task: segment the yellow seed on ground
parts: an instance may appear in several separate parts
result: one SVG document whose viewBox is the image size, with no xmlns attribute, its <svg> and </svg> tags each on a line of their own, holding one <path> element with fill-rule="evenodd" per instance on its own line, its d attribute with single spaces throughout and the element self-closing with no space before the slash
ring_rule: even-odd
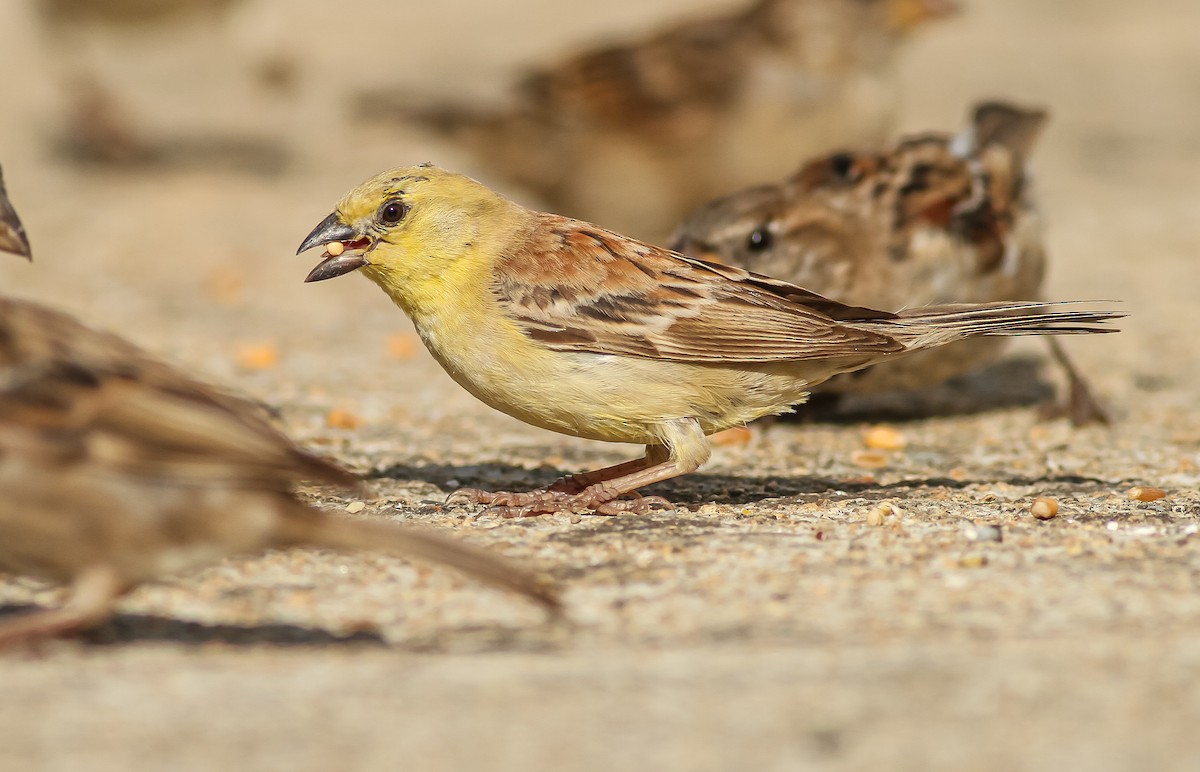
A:
<svg viewBox="0 0 1200 772">
<path fill-rule="evenodd" d="M 878 426 L 870 429 L 864 434 L 864 441 L 867 447 L 874 450 L 900 451 L 908 444 L 905 436 L 894 428 L 883 426 Z"/>
<path fill-rule="evenodd" d="M 856 451 L 851 454 L 851 462 L 856 466 L 869 469 L 886 467 L 890 463 L 890 459 L 886 453 L 879 451 L 861 451 Z"/>
<path fill-rule="evenodd" d="M 710 436 L 710 443 L 715 446 L 727 447 L 742 446 L 748 444 L 752 438 L 752 432 L 748 427 L 740 426 L 718 432 Z"/>
<path fill-rule="evenodd" d="M 206 279 L 206 288 L 210 297 L 217 302 L 226 305 L 234 305 L 242 303 L 245 298 L 246 284 L 243 272 L 224 266 L 213 269 Z"/>
<path fill-rule="evenodd" d="M 1030 511 L 1035 518 L 1042 520 L 1048 520 L 1057 516 L 1059 508 L 1058 502 L 1054 498 L 1044 497 L 1039 497 L 1032 503 Z"/>
<path fill-rule="evenodd" d="M 236 355 L 237 364 L 244 370 L 267 370 L 278 366 L 280 356 L 278 348 L 274 344 L 266 343 L 248 343 L 239 345 Z"/>
<path fill-rule="evenodd" d="M 335 408 L 329 411 L 326 415 L 326 424 L 328 428 L 337 429 L 351 430 L 359 428 L 362 424 L 362 419 L 354 413 L 347 410 Z"/>
<path fill-rule="evenodd" d="M 410 333 L 404 333 L 397 333 L 390 336 L 387 341 L 388 353 L 392 358 L 400 360 L 408 360 L 417 354 L 419 343 L 416 337 Z"/>
<path fill-rule="evenodd" d="M 326 253 L 332 257 L 340 256 L 344 251 L 344 244 L 338 241 L 334 241 L 326 245 Z"/>
<path fill-rule="evenodd" d="M 366 506 L 364 502 L 360 501 L 353 501 L 346 505 L 345 510 L 347 513 L 356 514 L 364 510 Z"/>
<path fill-rule="evenodd" d="M 1167 495 L 1163 489 L 1154 487 L 1134 487 L 1129 489 L 1128 496 L 1131 499 L 1146 502 L 1154 501 L 1163 498 Z"/>
</svg>

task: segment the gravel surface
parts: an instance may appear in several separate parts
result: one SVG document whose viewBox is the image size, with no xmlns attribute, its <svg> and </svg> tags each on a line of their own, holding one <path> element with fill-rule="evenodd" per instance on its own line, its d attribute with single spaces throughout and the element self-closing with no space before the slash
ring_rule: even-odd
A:
<svg viewBox="0 0 1200 772">
<path fill-rule="evenodd" d="M 316 501 L 354 516 L 421 522 L 546 567 L 565 584 L 571 624 L 552 624 L 528 604 L 435 569 L 386 557 L 297 551 L 236 560 L 134 591 L 111 623 L 81 639 L 0 657 L 0 765 L 7 769 L 174 770 L 211 769 L 681 769 L 1200 769 L 1200 646 L 1200 412 L 1199 304 L 1200 276 L 1200 6 L 1191 0 L 1060 2 L 966 0 L 968 13 L 915 39 L 903 62 L 906 129 L 956 127 L 970 99 L 1000 95 L 1049 106 L 1054 116 L 1035 158 L 1054 259 L 1047 297 L 1123 300 L 1123 333 L 1068 344 L 1117 417 L 1112 427 L 1079 429 L 1039 418 L 1038 403 L 1058 385 L 1037 341 L 1020 342 L 1010 361 L 924 398 L 859 404 L 833 421 L 777 422 L 731 440 L 702 472 L 652 489 L 680 506 L 646 517 L 553 516 L 514 522 L 440 504 L 454 486 L 521 488 L 635 456 L 637 449 L 554 436 L 490 411 L 453 384 L 421 349 L 407 322 L 371 284 L 355 279 L 303 286 L 312 256 L 293 257 L 294 246 L 352 184 L 382 168 L 426 159 L 475 172 L 455 149 L 352 124 L 340 106 L 350 90 L 398 79 L 468 91 L 500 82 L 515 64 L 603 32 L 640 26 L 688 3 L 615 0 L 584 9 L 534 0 L 505 4 L 446 3 L 432 9 L 344 0 L 333 23 L 315 1 L 249 0 L 230 24 L 144 52 L 193 62 L 126 75 L 132 105 L 174 76 L 158 116 L 284 138 L 290 164 L 280 172 L 251 164 L 120 171 L 64 163 L 47 144 L 61 108 L 60 63 L 25 3 L 0 4 L 5 109 L 0 114 L 0 160 L 37 255 L 35 264 L 0 263 L 4 291 L 48 302 L 129 336 L 172 360 L 280 407 L 294 435 L 370 476 L 372 494 L 361 503 L 313 490 Z M 227 106 L 192 119 L 180 94 L 218 84 L 261 50 L 291 52 L 300 71 L 295 95 L 253 99 L 230 87 Z M 61 591 L 26 579 L 0 580 L 0 613 L 58 599 Z M 884 417 L 906 440 L 902 451 L 868 451 L 864 432 Z M 1043 521 L 1029 511 L 1036 497 L 1054 498 L 1058 515 Z M 232 54 L 212 58 L 210 37 L 226 35 Z M 1165 491 L 1153 502 L 1129 498 L 1133 486 Z M 293 9 L 279 30 L 265 23 L 284 6 Z"/>
</svg>

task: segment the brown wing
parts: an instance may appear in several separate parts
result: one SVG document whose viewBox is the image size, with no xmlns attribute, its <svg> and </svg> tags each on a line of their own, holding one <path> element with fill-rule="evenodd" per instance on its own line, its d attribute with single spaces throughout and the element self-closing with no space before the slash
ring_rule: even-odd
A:
<svg viewBox="0 0 1200 772">
<path fill-rule="evenodd" d="M 184 483 L 221 480 L 229 484 L 284 489 L 301 478 L 348 484 L 355 479 L 347 472 L 298 448 L 265 420 L 260 406 L 207 386 L 158 361 L 119 337 L 92 330 L 69 316 L 29 303 L 0 299 L 0 455 L 16 452 L 33 464 L 95 462 L 105 469 Z"/>
<path fill-rule="evenodd" d="M 763 362 L 810 359 L 899 350 L 902 345 L 888 336 L 839 324 L 839 320 L 888 319 L 892 314 L 841 304 L 787 283 L 750 273 L 741 269 L 692 259 L 579 222 L 552 215 L 541 215 L 532 244 L 498 262 L 496 292 L 503 305 L 528 336 L 557 350 L 594 352 L 691 362 Z"/>
</svg>

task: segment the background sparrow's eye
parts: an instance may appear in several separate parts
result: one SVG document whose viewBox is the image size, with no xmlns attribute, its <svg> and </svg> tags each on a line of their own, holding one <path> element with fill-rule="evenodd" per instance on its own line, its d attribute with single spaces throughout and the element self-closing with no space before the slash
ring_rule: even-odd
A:
<svg viewBox="0 0 1200 772">
<path fill-rule="evenodd" d="M 389 225 L 394 225 L 400 222 L 407 212 L 407 206 L 403 203 L 399 201 L 391 201 L 384 204 L 379 211 L 379 218 L 382 223 Z"/>
<path fill-rule="evenodd" d="M 770 248 L 773 242 L 773 236 L 765 225 L 752 231 L 747 240 L 747 248 L 753 252 L 760 252 Z"/>
<path fill-rule="evenodd" d="M 830 168 L 836 176 L 843 179 L 850 180 L 855 166 L 855 156 L 849 153 L 840 153 L 830 157 Z"/>
</svg>

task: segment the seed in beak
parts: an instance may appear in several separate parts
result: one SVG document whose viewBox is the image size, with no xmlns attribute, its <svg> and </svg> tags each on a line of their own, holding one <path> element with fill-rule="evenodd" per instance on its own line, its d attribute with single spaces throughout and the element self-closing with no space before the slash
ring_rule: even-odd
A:
<svg viewBox="0 0 1200 772">
<path fill-rule="evenodd" d="M 343 252 L 345 248 L 344 243 L 339 241 L 334 241 L 326 244 L 326 251 L 329 256 L 334 257 L 340 256 Z"/>
</svg>

